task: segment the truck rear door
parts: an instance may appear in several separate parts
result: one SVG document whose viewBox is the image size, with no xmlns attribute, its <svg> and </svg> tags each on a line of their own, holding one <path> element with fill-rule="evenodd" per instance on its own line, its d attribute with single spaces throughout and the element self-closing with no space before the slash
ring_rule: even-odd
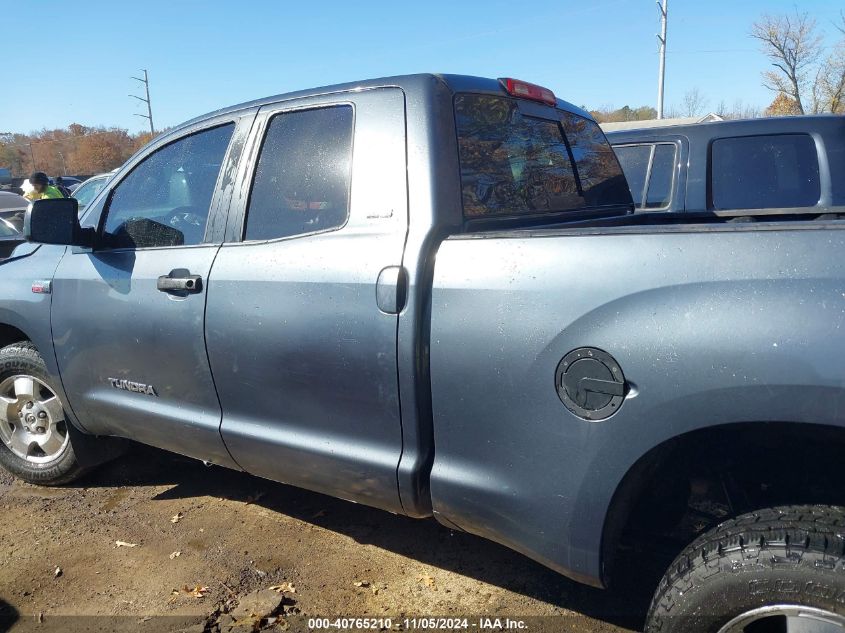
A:
<svg viewBox="0 0 845 633">
<path fill-rule="evenodd" d="M 407 225 L 404 95 L 399 88 L 385 88 L 281 102 L 261 108 L 247 150 L 252 159 L 242 167 L 240 191 L 233 198 L 227 239 L 217 255 L 209 280 L 206 328 L 208 353 L 223 412 L 222 435 L 231 454 L 241 467 L 253 474 L 400 512 L 395 470 L 402 452 L 396 353 L 398 317 L 402 302 L 400 267 Z"/>
</svg>

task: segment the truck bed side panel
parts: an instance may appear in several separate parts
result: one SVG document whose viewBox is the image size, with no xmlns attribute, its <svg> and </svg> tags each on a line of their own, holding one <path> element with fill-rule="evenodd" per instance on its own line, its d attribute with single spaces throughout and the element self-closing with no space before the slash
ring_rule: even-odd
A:
<svg viewBox="0 0 845 633">
<path fill-rule="evenodd" d="M 574 578 L 597 585 L 601 582 L 600 546 L 605 515 L 617 485 L 637 459 L 668 438 L 705 426 L 750 421 L 781 421 L 844 425 L 845 395 L 841 354 L 845 340 L 845 226 L 808 223 L 781 227 L 725 226 L 715 229 L 612 229 L 602 232 L 543 232 L 445 240 L 437 255 L 431 312 L 431 370 L 435 457 L 430 488 L 436 517 L 512 547 Z M 586 345 L 611 353 L 634 388 L 616 413 L 604 421 L 585 421 L 564 407 L 555 388 L 555 368 L 567 353 Z"/>
</svg>

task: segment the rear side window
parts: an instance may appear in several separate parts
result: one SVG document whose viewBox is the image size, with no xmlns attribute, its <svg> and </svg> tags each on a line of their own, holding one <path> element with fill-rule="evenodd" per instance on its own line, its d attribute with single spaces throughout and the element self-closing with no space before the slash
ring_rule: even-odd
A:
<svg viewBox="0 0 845 633">
<path fill-rule="evenodd" d="M 482 95 L 458 95 L 455 99 L 455 107 L 461 175 L 462 196 L 464 216 L 469 219 L 540 214 L 575 210 L 597 206 L 630 205 L 631 201 L 620 167 L 609 145 L 597 125 L 587 119 L 559 111 L 555 120 L 522 114 L 516 99 Z"/>
<path fill-rule="evenodd" d="M 642 205 L 652 148 L 652 145 L 627 145 L 614 148 L 629 186 L 632 196 L 637 207 Z"/>
<path fill-rule="evenodd" d="M 659 209 L 668 207 L 671 200 L 676 162 L 676 146 L 672 144 L 661 143 L 654 146 L 645 203 L 645 209 Z"/>
<path fill-rule="evenodd" d="M 821 193 L 818 158 L 815 142 L 809 135 L 801 134 L 754 136 L 716 139 L 710 147 L 710 207 L 716 210 L 802 207 L 815 206 L 819 201 Z"/>
<path fill-rule="evenodd" d="M 345 105 L 277 114 L 272 118 L 260 153 L 248 206 L 244 240 L 262 240 L 294 236 L 337 228 L 345 224 L 348 214 L 352 159 L 353 111 L 352 106 Z"/>
<path fill-rule="evenodd" d="M 667 209 L 671 205 L 676 167 L 677 147 L 672 143 L 646 143 L 644 144 L 618 146 L 614 148 L 625 175 L 637 208 L 653 210 Z"/>
<path fill-rule="evenodd" d="M 585 205 L 592 207 L 620 204 L 629 204 L 627 185 L 612 148 L 597 123 L 588 119 L 566 112 L 561 112 L 561 119 L 563 130 L 569 143 Z"/>
</svg>

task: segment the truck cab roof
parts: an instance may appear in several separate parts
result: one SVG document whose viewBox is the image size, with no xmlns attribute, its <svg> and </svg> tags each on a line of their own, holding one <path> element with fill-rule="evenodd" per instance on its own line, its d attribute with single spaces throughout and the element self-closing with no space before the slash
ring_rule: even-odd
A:
<svg viewBox="0 0 845 633">
<path fill-rule="evenodd" d="M 194 118 L 174 128 L 174 132 L 204 120 L 242 110 L 266 105 L 283 101 L 329 94 L 367 90 L 385 87 L 398 87 L 407 93 L 420 93 L 426 90 L 432 82 L 437 82 L 446 87 L 453 93 L 467 92 L 486 94 L 506 94 L 498 79 L 486 78 L 466 75 L 431 73 L 420 73 L 371 79 L 330 85 L 278 94 L 245 102 L 217 110 Z M 588 112 L 568 102 L 558 98 L 556 107 L 592 120 L 593 118 Z"/>
</svg>

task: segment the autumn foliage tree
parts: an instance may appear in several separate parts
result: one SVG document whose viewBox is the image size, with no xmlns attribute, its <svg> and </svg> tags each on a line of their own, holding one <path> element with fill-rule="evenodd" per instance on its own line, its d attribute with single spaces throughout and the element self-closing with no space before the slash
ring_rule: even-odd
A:
<svg viewBox="0 0 845 633">
<path fill-rule="evenodd" d="M 779 93 L 772 103 L 768 106 L 764 112 L 764 116 L 777 116 L 796 115 L 800 114 L 799 106 L 795 100 L 783 93 Z"/>
<path fill-rule="evenodd" d="M 657 113 L 653 107 L 647 106 L 641 106 L 636 108 L 632 108 L 627 105 L 621 108 L 615 109 L 608 107 L 591 110 L 590 113 L 599 123 L 611 122 L 634 121 L 656 119 Z"/>
<path fill-rule="evenodd" d="M 132 151 L 132 142 L 124 130 L 114 130 L 109 132 L 90 134 L 80 137 L 70 155 L 74 166 L 85 166 L 85 173 L 95 173 L 108 171 L 123 163 Z"/>
<path fill-rule="evenodd" d="M 9 167 L 14 175 L 22 177 L 37 169 L 51 175 L 88 175 L 109 171 L 121 165 L 138 149 L 153 138 L 150 133 L 130 134 L 123 128 L 90 127 L 73 122 L 66 128 L 48 130 L 44 129 L 30 134 L 0 133 L 0 167 Z"/>
</svg>

